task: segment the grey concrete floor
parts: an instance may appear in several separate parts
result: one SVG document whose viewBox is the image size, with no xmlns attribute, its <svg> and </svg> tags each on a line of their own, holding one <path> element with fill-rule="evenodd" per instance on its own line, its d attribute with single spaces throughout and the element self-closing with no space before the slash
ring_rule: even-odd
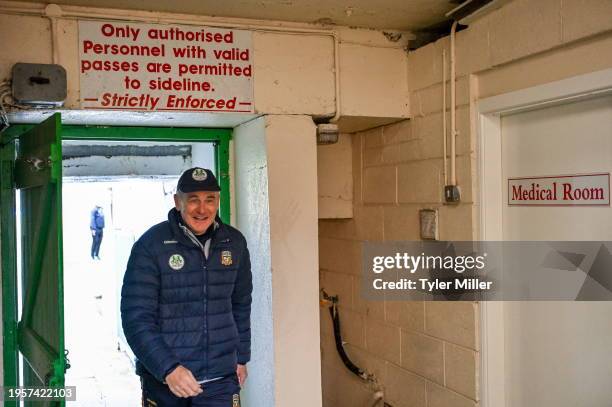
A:
<svg viewBox="0 0 612 407">
<path fill-rule="evenodd" d="M 68 404 L 75 407 L 133 407 L 140 406 L 140 383 L 134 372 L 131 360 L 123 349 L 118 350 L 118 339 L 114 326 L 117 322 L 116 309 L 112 303 L 117 297 L 112 293 L 115 289 L 114 280 L 103 258 L 102 262 L 90 260 L 65 262 L 65 325 L 66 345 L 71 366 L 66 375 L 66 384 L 77 386 L 77 401 Z"/>
<path fill-rule="evenodd" d="M 164 219 L 171 204 L 172 195 L 164 196 L 162 184 L 146 180 L 125 180 L 121 182 L 65 182 L 63 192 L 63 227 L 65 306 L 65 337 L 71 366 L 66 375 L 66 384 L 77 386 L 77 401 L 66 403 L 70 407 L 136 407 L 141 405 L 140 383 L 125 348 L 118 350 L 120 318 L 119 305 L 122 277 L 134 239 L 152 225 Z M 92 240 L 89 229 L 89 214 L 94 204 L 104 207 L 106 224 L 100 252 L 101 261 L 91 259 L 89 254 Z M 152 196 L 145 206 L 134 204 L 134 199 L 141 196 Z"/>
</svg>

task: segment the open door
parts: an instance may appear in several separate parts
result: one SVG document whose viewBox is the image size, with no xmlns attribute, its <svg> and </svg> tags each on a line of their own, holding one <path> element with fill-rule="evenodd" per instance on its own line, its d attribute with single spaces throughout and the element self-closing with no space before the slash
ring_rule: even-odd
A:
<svg viewBox="0 0 612 407">
<path fill-rule="evenodd" d="M 1 172 L 2 246 L 4 369 L 4 386 L 51 387 L 60 387 L 64 385 L 64 374 L 67 367 L 64 342 L 61 198 L 62 163 L 61 144 L 61 119 L 59 114 L 55 114 L 43 122 L 18 135 L 3 139 Z M 21 266 L 21 317 L 18 323 L 17 266 L 18 262 Z M 42 405 L 63 406 L 63 401 L 25 402 L 25 406 Z M 23 355 L 23 373 L 19 374 L 18 355 Z M 16 231 L 16 217 L 20 220 L 20 236 Z M 18 213 L 15 202 L 18 195 L 20 204 Z M 21 242 L 21 250 L 18 254 L 16 242 Z"/>
</svg>

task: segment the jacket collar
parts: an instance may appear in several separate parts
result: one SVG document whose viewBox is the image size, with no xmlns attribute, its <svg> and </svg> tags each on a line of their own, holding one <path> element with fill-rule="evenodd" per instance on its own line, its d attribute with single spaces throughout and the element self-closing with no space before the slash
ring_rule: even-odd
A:
<svg viewBox="0 0 612 407">
<path fill-rule="evenodd" d="M 173 234 L 176 240 L 187 246 L 193 246 L 200 247 L 201 245 L 193 233 L 184 224 L 180 213 L 173 207 L 168 214 L 168 220 Z M 211 243 L 214 242 L 223 241 L 229 237 L 227 229 L 217 214 L 214 223 L 214 231 L 211 238 Z"/>
</svg>

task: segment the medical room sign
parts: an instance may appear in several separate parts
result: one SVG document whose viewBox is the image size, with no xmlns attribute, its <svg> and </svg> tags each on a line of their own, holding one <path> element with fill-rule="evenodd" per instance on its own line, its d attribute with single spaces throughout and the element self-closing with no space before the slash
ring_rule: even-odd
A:
<svg viewBox="0 0 612 407">
<path fill-rule="evenodd" d="M 81 108 L 86 109 L 156 111 L 239 112 L 254 113 L 253 98 L 252 35 L 250 31 L 195 26 L 142 24 L 122 22 L 79 21 L 79 57 Z"/>
<path fill-rule="evenodd" d="M 610 206 L 610 173 L 597 173 L 595 174 L 566 175 L 535 177 L 508 178 L 508 206 Z"/>
</svg>

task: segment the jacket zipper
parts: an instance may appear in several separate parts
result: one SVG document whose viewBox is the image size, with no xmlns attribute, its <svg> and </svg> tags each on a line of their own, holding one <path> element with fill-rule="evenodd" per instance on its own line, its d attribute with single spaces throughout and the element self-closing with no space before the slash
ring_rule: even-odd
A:
<svg viewBox="0 0 612 407">
<path fill-rule="evenodd" d="M 189 228 L 183 225 L 179 225 L 190 240 L 200 248 L 202 253 L 203 267 L 205 274 L 205 281 L 203 289 L 204 290 L 205 306 L 205 321 L 206 327 L 205 331 L 206 337 L 206 351 L 208 356 L 210 353 L 210 341 L 208 321 L 208 301 L 207 292 L 209 271 L 207 267 L 208 261 L 205 248 Z M 208 358 L 206 358 L 206 362 L 205 375 L 204 379 L 208 379 L 208 373 L 209 369 L 208 362 Z M 216 246 L 212 247 L 212 238 L 210 238 L 209 258 Z M 229 243 L 231 239 L 226 238 L 217 243 Z M 217 223 L 215 223 L 215 229 L 219 228 Z"/>
<path fill-rule="evenodd" d="M 208 315 L 208 295 L 207 291 L 208 283 L 208 272 L 207 265 L 208 261 L 206 256 L 206 252 L 205 248 L 193 233 L 193 232 L 183 225 L 179 225 L 190 240 L 194 243 L 201 249 L 202 259 L 202 267 L 204 274 L 204 279 L 203 290 L 205 306 L 205 320 L 204 318 L 206 341 L 206 354 L 209 355 L 209 344 L 210 340 L 209 336 Z M 205 370 L 204 379 L 208 379 L 208 373 L 209 369 L 208 362 L 208 357 L 205 358 Z M 211 250 L 209 246 L 209 255 L 210 257 Z"/>
</svg>

